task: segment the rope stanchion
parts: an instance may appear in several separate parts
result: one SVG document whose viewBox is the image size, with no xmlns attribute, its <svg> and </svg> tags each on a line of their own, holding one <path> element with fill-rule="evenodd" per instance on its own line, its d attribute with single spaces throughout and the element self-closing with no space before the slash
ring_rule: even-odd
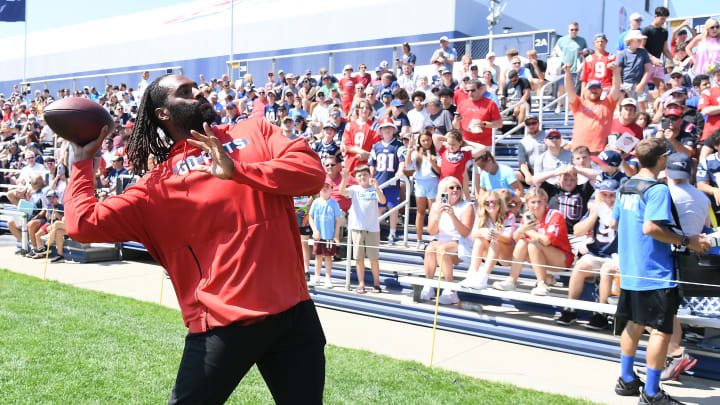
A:
<svg viewBox="0 0 720 405">
<path fill-rule="evenodd" d="M 52 243 L 53 238 L 49 236 L 52 233 L 54 238 L 54 232 L 50 232 L 48 234 L 48 239 L 46 248 L 46 252 L 42 277 L 42 280 L 46 280 L 47 266 L 48 266 L 50 247 Z M 55 211 L 53 210 L 50 215 L 51 215 L 51 221 L 49 229 L 53 231 L 53 226 L 55 218 Z M 62 254 L 62 252 L 59 253 Z"/>
<path fill-rule="evenodd" d="M 438 279 L 438 286 L 436 292 L 436 301 L 434 317 L 432 339 L 431 354 L 430 358 L 429 367 L 432 367 L 433 363 L 435 343 L 436 338 L 437 326 L 437 322 L 439 310 L 439 305 L 440 289 L 441 281 L 443 273 L 443 267 L 444 261 L 445 251 L 442 250 L 440 258 L 440 269 Z"/>
<path fill-rule="evenodd" d="M 163 292 L 165 276 L 164 271 L 162 271 L 160 272 L 161 276 L 160 291 L 159 296 L 159 300 L 158 304 L 161 305 L 162 305 Z"/>
</svg>

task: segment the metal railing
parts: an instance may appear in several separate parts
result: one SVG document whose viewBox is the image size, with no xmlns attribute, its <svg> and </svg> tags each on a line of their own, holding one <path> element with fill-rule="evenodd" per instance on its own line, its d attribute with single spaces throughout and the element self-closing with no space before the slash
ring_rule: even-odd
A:
<svg viewBox="0 0 720 405">
<path fill-rule="evenodd" d="M 177 70 L 182 76 L 183 72 L 183 68 L 180 66 L 170 66 L 165 67 L 144 69 L 131 70 L 116 72 L 87 75 L 75 75 L 49 79 L 28 80 L 21 82 L 22 89 L 23 88 L 31 86 L 32 84 L 43 83 L 46 90 L 48 87 L 48 83 L 72 80 L 73 82 L 73 92 L 77 90 L 77 80 L 104 77 L 105 79 L 105 86 L 110 85 L 109 78 L 115 76 L 132 74 L 141 73 L 146 71 L 149 72 L 163 71 L 170 73 Z"/>
<path fill-rule="evenodd" d="M 539 125 L 539 129 L 542 130 L 543 128 L 544 116 L 544 112 L 546 108 L 550 108 L 558 103 L 561 98 L 566 98 L 566 94 L 562 94 L 564 95 L 558 97 L 544 106 L 544 98 L 540 97 L 538 117 Z M 546 88 L 553 85 L 559 81 L 564 80 L 564 76 L 560 76 L 555 78 L 542 86 L 539 91 L 541 95 L 545 94 Z"/>
<path fill-rule="evenodd" d="M 407 176 L 402 175 L 402 176 L 393 178 L 378 186 L 381 190 L 393 184 L 396 184 L 398 180 L 403 182 L 405 185 L 405 200 L 396 206 L 379 216 L 378 222 L 380 222 L 389 217 L 392 213 L 404 208 L 405 210 L 403 229 L 403 246 L 408 247 L 408 236 L 409 218 L 412 183 Z M 345 288 L 349 290 L 351 285 L 352 261 L 352 242 L 351 231 L 348 227 L 348 233 L 346 243 L 347 248 Z"/>
<path fill-rule="evenodd" d="M 548 54 L 552 48 L 555 30 L 538 30 L 516 33 L 499 34 L 448 39 L 453 44 L 458 55 L 457 64 L 464 55 L 470 55 L 474 60 L 484 58 L 490 50 L 490 40 L 494 41 L 494 46 L 497 50 L 496 53 L 511 48 L 523 50 L 534 48 L 533 36 L 547 34 L 551 41 L 547 45 Z M 227 75 L 233 80 L 234 69 L 239 69 L 240 73 L 249 72 L 249 62 L 270 62 L 272 71 L 276 72 L 278 68 L 278 61 L 291 58 L 306 58 L 327 55 L 328 72 L 333 74 L 335 70 L 336 60 L 341 54 L 388 50 L 386 58 L 394 62 L 401 56 L 402 43 L 392 44 L 307 52 L 251 58 L 226 60 Z M 431 55 L 439 46 L 437 40 L 410 42 L 412 52 L 417 55 L 424 54 Z M 527 42 L 527 46 L 522 46 L 521 42 Z M 368 64 L 369 73 L 373 67 Z M 429 64 L 429 55 L 427 59 Z M 307 66 L 302 69 L 311 67 Z"/>
</svg>

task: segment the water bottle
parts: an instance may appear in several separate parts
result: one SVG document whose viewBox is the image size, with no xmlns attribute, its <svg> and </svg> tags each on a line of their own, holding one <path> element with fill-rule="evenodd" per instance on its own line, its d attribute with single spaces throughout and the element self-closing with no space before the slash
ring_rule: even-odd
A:
<svg viewBox="0 0 720 405">
<path fill-rule="evenodd" d="M 469 302 L 464 301 L 460 301 L 456 304 L 459 308 L 473 311 L 480 313 L 482 313 L 482 307 L 480 304 Z"/>
<path fill-rule="evenodd" d="M 606 203 L 601 202 L 597 205 L 596 209 L 599 219 L 600 223 L 608 227 L 612 218 L 612 211 Z"/>
</svg>

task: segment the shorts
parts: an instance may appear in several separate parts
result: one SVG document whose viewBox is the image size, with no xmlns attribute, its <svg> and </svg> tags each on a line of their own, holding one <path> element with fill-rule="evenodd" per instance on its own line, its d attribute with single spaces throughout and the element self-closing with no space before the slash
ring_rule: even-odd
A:
<svg viewBox="0 0 720 405">
<path fill-rule="evenodd" d="M 665 70 L 663 66 L 658 66 L 652 65 L 650 70 L 648 79 L 648 83 L 652 82 L 655 79 L 661 80 L 661 81 L 665 82 Z"/>
<path fill-rule="evenodd" d="M 583 255 L 577 262 L 577 265 L 583 264 L 587 264 L 592 270 L 596 271 L 601 270 L 604 266 L 612 264 L 614 262 L 612 258 L 607 258 L 596 256 L 590 253 Z"/>
<path fill-rule="evenodd" d="M 363 230 L 351 230 L 351 235 L 353 254 L 353 258 L 356 260 L 366 257 L 371 260 L 379 260 L 379 252 L 380 232 L 371 232 Z"/>
<path fill-rule="evenodd" d="M 301 236 L 311 236 L 313 232 L 312 233 L 312 228 L 309 226 L 299 226 L 299 231 Z"/>
<path fill-rule="evenodd" d="M 50 226 L 50 224 L 48 223 L 45 224 L 40 227 L 41 228 L 39 229 L 46 233 L 50 232 L 48 230 L 48 229 Z"/>
<path fill-rule="evenodd" d="M 571 269 L 574 261 L 575 261 L 575 254 L 572 252 L 568 252 L 565 256 L 565 267 L 569 269 Z"/>
<path fill-rule="evenodd" d="M 462 243 L 458 243 L 458 259 L 459 259 L 463 262 L 467 262 L 467 263 L 471 262 L 472 258 L 472 245 L 470 246 L 469 247 Z"/>
<path fill-rule="evenodd" d="M 337 246 L 333 240 L 318 240 L 314 242 L 313 249 L 313 253 L 317 256 L 327 256 L 334 257 L 337 253 Z"/>
<path fill-rule="evenodd" d="M 439 182 L 437 178 L 432 178 L 428 179 L 415 179 L 415 184 L 414 189 L 416 197 L 423 197 L 432 200 L 436 199 Z"/>
<path fill-rule="evenodd" d="M 386 204 L 378 204 L 379 206 L 384 207 L 392 208 L 400 204 L 400 198 L 401 190 L 399 186 L 386 186 L 382 191 L 386 199 Z"/>
<path fill-rule="evenodd" d="M 677 287 L 644 291 L 637 291 L 621 289 L 619 300 L 617 305 L 616 316 L 633 322 L 642 326 L 648 326 L 661 332 L 669 334 L 673 334 L 673 322 L 679 306 L 680 300 L 678 289 Z"/>
<path fill-rule="evenodd" d="M 621 90 L 625 91 L 628 97 L 636 99 L 639 102 L 644 102 L 649 101 L 649 92 L 647 84 L 646 85 L 641 93 L 637 93 L 636 90 L 637 84 L 631 83 L 623 83 L 621 86 Z"/>
</svg>

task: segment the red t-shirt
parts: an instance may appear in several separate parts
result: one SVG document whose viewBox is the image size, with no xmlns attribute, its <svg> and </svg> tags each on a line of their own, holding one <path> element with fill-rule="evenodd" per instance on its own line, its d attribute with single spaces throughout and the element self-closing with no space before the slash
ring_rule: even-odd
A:
<svg viewBox="0 0 720 405">
<path fill-rule="evenodd" d="M 356 83 L 358 83 L 362 84 L 367 88 L 369 84 L 370 84 L 372 79 L 370 74 L 369 73 L 365 73 L 364 77 L 359 73 L 355 76 L 354 76 Z"/>
<path fill-rule="evenodd" d="M 441 158 L 440 171 L 440 179 L 450 176 L 457 178 L 462 184 L 464 183 L 463 176 L 468 162 L 472 160 L 472 155 L 470 150 L 461 150 L 457 152 L 452 152 L 444 145 L 438 150 L 438 154 Z"/>
<path fill-rule="evenodd" d="M 348 211 L 350 207 L 352 202 L 351 198 L 343 197 L 339 192 L 339 188 L 342 181 L 342 177 L 339 173 L 333 180 L 330 176 L 327 176 L 327 180 L 331 182 L 333 186 L 330 196 L 333 200 L 335 200 L 343 211 Z M 355 185 L 357 182 L 354 177 L 350 176 L 348 179 L 347 186 Z"/>
<path fill-rule="evenodd" d="M 720 105 L 720 87 L 716 86 L 703 91 L 700 96 L 700 102 L 698 107 L 698 111 L 702 111 L 703 108 L 715 106 L 716 107 Z M 714 114 L 709 116 L 708 114 L 700 141 L 704 141 L 716 130 L 720 129 L 720 114 Z"/>
<path fill-rule="evenodd" d="M 631 123 L 630 125 L 623 125 L 619 119 L 614 119 L 612 125 L 611 130 L 611 134 L 616 132 L 622 134 L 626 132 L 634 136 L 639 140 L 643 140 L 643 130 L 640 126 L 635 123 Z"/>
<path fill-rule="evenodd" d="M 459 106 L 461 103 L 469 98 L 469 94 L 463 90 L 461 89 L 456 89 L 454 93 L 453 101 L 456 106 Z"/>
<path fill-rule="evenodd" d="M 567 267 L 571 266 L 574 259 L 571 246 L 569 241 L 565 218 L 563 216 L 560 212 L 554 209 L 548 209 L 544 218 L 540 219 L 537 219 L 538 224 L 535 231 L 549 237 L 551 246 L 555 247 L 565 253 L 565 263 Z M 520 223 L 525 225 L 526 221 L 524 215 Z"/>
<path fill-rule="evenodd" d="M 477 119 L 488 122 L 502 119 L 501 118 L 499 110 L 495 102 L 488 98 L 484 97 L 482 99 L 475 101 L 469 98 L 458 105 L 457 111 L 462 117 L 461 125 L 463 138 L 468 141 L 480 143 L 487 146 L 491 145 L 492 141 L 492 129 L 484 126 L 481 133 L 472 133 L 468 128 L 473 119 Z"/>
<path fill-rule="evenodd" d="M 342 108 L 345 113 L 348 114 L 354 97 L 356 80 L 354 77 L 348 78 L 344 77 L 339 80 L 339 87 L 342 92 L 341 97 Z"/>
<path fill-rule="evenodd" d="M 266 98 L 265 101 L 261 101 L 259 96 L 253 101 L 253 105 L 252 116 L 255 117 L 264 117 L 264 109 L 265 107 L 269 102 Z"/>
<path fill-rule="evenodd" d="M 612 85 L 612 71 L 607 69 L 607 64 L 615 60 L 617 56 L 606 53 L 605 55 L 599 56 L 595 53 L 594 53 L 585 58 L 584 68 L 581 77 L 581 81 L 586 83 L 589 81 L 597 80 L 602 82 L 602 89 L 609 89 Z"/>
<path fill-rule="evenodd" d="M 367 161 L 362 161 L 358 160 L 355 153 L 350 153 L 349 148 L 354 146 L 359 147 L 366 151 L 370 152 L 373 145 L 383 139 L 378 132 L 378 122 L 370 120 L 362 124 L 358 124 L 356 120 L 347 125 L 343 137 L 343 143 L 345 146 L 345 168 L 352 174 L 354 169 L 360 164 L 367 164 Z"/>
</svg>

